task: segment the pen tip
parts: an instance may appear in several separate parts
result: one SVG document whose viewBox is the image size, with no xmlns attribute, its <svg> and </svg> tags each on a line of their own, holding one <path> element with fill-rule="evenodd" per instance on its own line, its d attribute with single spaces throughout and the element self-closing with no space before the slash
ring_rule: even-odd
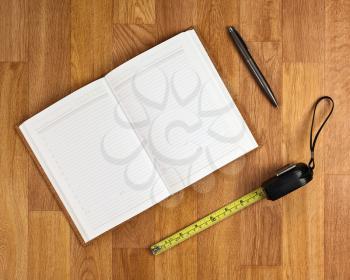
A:
<svg viewBox="0 0 350 280">
<path fill-rule="evenodd" d="M 272 104 L 275 108 L 279 108 L 279 107 L 278 103 L 276 99 L 272 94 L 271 98 L 269 98 Z"/>
</svg>

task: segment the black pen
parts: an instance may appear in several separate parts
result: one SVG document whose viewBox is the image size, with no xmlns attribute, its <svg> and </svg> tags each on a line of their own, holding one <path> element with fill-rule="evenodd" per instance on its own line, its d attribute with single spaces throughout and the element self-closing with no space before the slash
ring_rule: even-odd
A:
<svg viewBox="0 0 350 280">
<path fill-rule="evenodd" d="M 240 35 L 235 29 L 235 28 L 231 26 L 231 27 L 228 28 L 229 33 L 239 52 L 253 76 L 257 83 L 271 103 L 276 107 L 278 107 L 278 104 L 276 99 L 268 83 L 249 52 L 249 51 L 244 41 Z"/>
</svg>

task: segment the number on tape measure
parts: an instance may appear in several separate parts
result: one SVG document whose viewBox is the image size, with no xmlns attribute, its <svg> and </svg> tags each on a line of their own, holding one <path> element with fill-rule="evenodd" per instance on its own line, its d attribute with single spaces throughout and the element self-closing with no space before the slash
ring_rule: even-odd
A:
<svg viewBox="0 0 350 280">
<path fill-rule="evenodd" d="M 243 209 L 265 198 L 266 197 L 263 188 L 259 188 L 230 203 L 208 215 L 179 231 L 159 242 L 150 247 L 152 254 L 157 255 L 177 245 L 195 235 L 208 228 L 229 217 Z"/>
</svg>

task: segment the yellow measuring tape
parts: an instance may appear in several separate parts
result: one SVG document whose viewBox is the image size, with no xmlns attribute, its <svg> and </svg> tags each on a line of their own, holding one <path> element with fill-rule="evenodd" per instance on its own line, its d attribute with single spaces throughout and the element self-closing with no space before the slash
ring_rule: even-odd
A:
<svg viewBox="0 0 350 280">
<path fill-rule="evenodd" d="M 208 228 L 233 215 L 243 209 L 267 197 L 262 187 L 261 187 L 228 204 L 221 208 L 204 217 L 192 224 L 179 231 L 155 244 L 150 247 L 151 251 L 153 255 L 158 255 L 177 245 L 186 240 Z"/>
</svg>

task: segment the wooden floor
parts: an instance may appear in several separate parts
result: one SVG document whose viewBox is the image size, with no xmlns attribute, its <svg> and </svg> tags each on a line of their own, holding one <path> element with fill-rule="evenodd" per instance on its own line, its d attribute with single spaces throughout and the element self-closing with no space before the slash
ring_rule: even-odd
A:
<svg viewBox="0 0 350 280">
<path fill-rule="evenodd" d="M 0 279 L 247 279 L 350 279 L 350 30 L 350 0 L 236 0 L 232 1 L 174 0 L 0 0 Z M 81 246 L 55 201 L 15 130 L 17 124 L 78 88 L 95 79 L 139 53 L 191 26 L 195 26 L 239 108 L 260 145 L 259 149 L 230 164 L 187 189 L 134 218 L 85 247 Z M 146 249 L 149 245 L 235 198 L 251 190 L 274 173 L 276 169 L 292 161 L 307 161 L 309 157 L 308 139 L 312 105 L 316 98 L 325 94 L 331 95 L 335 100 L 336 108 L 329 124 L 320 138 L 316 151 L 315 179 L 306 187 L 276 202 L 265 201 L 237 215 L 164 254 L 154 258 Z M 277 111 L 266 101 L 250 76 L 224 30 L 227 25 L 234 25 L 239 29 L 275 91 L 281 106 Z"/>
</svg>

